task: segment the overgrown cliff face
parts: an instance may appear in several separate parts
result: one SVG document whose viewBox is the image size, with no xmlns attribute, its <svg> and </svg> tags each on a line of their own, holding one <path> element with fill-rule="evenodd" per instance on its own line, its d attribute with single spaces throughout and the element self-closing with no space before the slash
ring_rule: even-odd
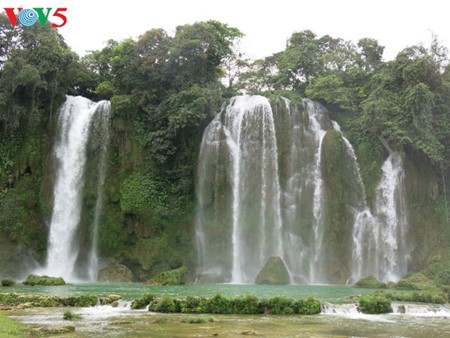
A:
<svg viewBox="0 0 450 338">
<path fill-rule="evenodd" d="M 324 248 L 325 265 L 321 268 L 328 273 L 331 283 L 344 283 L 351 273 L 352 249 L 352 228 L 355 219 L 348 201 L 356 202 L 364 197 L 358 189 L 354 172 L 354 163 L 347 152 L 340 132 L 331 129 L 324 137 L 322 147 L 322 161 L 321 166 L 324 184 L 324 231 L 322 244 Z"/>
<path fill-rule="evenodd" d="M 405 181 L 409 224 L 410 228 L 410 233 L 408 241 L 414 249 L 411 254 L 409 269 L 412 271 L 418 271 L 424 269 L 435 255 L 444 251 L 448 250 L 448 239 L 450 234 L 449 230 L 445 205 L 443 173 L 439 169 L 434 167 L 418 154 L 410 153 L 405 162 L 405 169 L 406 177 Z"/>
<path fill-rule="evenodd" d="M 51 212 L 52 198 L 52 165 L 50 157 L 52 143 L 53 129 L 42 123 L 34 130 L 24 130 L 14 133 L 9 133 L 5 131 L 1 132 L 2 141 L 0 145 L 1 159 L 2 163 L 0 177 L 0 235 L 1 239 L 0 260 L 0 271 L 4 271 L 3 274 L 19 277 L 27 273 L 26 270 L 45 260 L 46 250 L 47 223 Z"/>
<path fill-rule="evenodd" d="M 114 261 L 124 264 L 131 268 L 134 280 L 146 280 L 163 271 L 177 268 L 183 265 L 190 266 L 194 259 L 192 255 L 192 232 L 194 208 L 193 195 L 193 172 L 190 181 L 170 180 L 170 172 L 173 168 L 153 162 L 146 147 L 139 141 L 143 133 L 136 124 L 134 106 L 129 97 L 119 97 L 112 100 L 111 136 L 107 158 L 108 162 L 104 190 L 104 205 L 99 230 L 99 255 L 104 258 L 104 265 Z M 184 157 L 187 170 L 193 171 L 195 154 L 198 150 L 197 136 L 186 150 L 186 155 L 193 160 L 188 162 Z M 184 196 L 178 190 L 183 183 L 187 192 Z"/>
</svg>

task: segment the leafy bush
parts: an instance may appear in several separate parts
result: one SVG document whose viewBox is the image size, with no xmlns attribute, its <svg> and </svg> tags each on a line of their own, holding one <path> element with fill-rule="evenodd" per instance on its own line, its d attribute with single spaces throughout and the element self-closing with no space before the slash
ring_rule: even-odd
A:
<svg viewBox="0 0 450 338">
<path fill-rule="evenodd" d="M 145 294 L 139 298 L 133 300 L 131 304 L 131 309 L 143 309 L 153 301 L 153 300 L 156 296 L 153 294 Z"/>
<path fill-rule="evenodd" d="M 263 310 L 260 305 L 260 303 L 257 297 L 253 295 L 246 295 L 244 296 L 238 297 L 234 299 L 233 304 L 233 313 L 240 314 L 258 314 L 263 312 Z"/>
<path fill-rule="evenodd" d="M 217 293 L 217 294 L 207 300 L 206 308 L 206 312 L 208 313 L 225 314 L 229 314 L 233 312 L 233 310 L 232 301 L 219 293 Z"/>
<path fill-rule="evenodd" d="M 185 300 L 181 302 L 181 312 L 186 313 L 205 313 L 206 311 L 207 303 L 207 299 L 203 297 L 201 297 L 188 296 Z"/>
<path fill-rule="evenodd" d="M 267 302 L 267 305 L 268 313 L 273 314 L 285 314 L 289 315 L 294 313 L 293 302 L 291 299 L 284 297 L 272 297 L 274 298 L 270 298 Z"/>
<path fill-rule="evenodd" d="M 5 278 L 1 280 L 1 285 L 5 287 L 7 287 L 14 286 L 15 284 L 15 280 L 14 280 L 10 278 Z"/>
<path fill-rule="evenodd" d="M 175 299 L 165 295 L 159 298 L 152 295 L 153 299 L 150 303 L 149 310 L 157 312 L 175 313 L 179 312 L 184 313 L 194 313 L 203 314 L 207 313 L 222 314 L 261 314 L 266 313 L 280 315 L 289 315 L 293 314 L 308 315 L 316 314 L 320 313 L 320 302 L 313 298 L 295 301 L 285 297 L 275 297 L 265 300 L 259 300 L 255 295 L 247 295 L 234 298 L 228 298 L 218 293 L 210 298 L 189 296 L 184 299 Z M 150 300 L 144 296 L 132 302 L 137 306 Z"/>
<path fill-rule="evenodd" d="M 392 312 L 391 300 L 383 294 L 373 294 L 367 295 L 362 296 L 359 300 L 359 309 L 362 313 L 373 314 L 379 314 L 388 313 Z"/>
<path fill-rule="evenodd" d="M 170 313 L 174 313 L 179 312 L 173 298 L 167 295 L 164 295 L 160 298 L 154 298 L 152 302 L 150 304 L 149 309 L 156 312 Z"/>
<path fill-rule="evenodd" d="M 83 307 L 87 307 L 94 306 L 97 304 L 98 298 L 96 295 L 81 295 L 79 296 L 71 297 L 61 298 L 61 302 L 64 306 Z"/>
<path fill-rule="evenodd" d="M 321 311 L 321 306 L 320 302 L 316 299 L 312 298 L 307 298 L 309 299 L 295 301 L 293 305 L 294 311 L 294 313 L 302 315 L 310 315 L 319 314 Z"/>
</svg>

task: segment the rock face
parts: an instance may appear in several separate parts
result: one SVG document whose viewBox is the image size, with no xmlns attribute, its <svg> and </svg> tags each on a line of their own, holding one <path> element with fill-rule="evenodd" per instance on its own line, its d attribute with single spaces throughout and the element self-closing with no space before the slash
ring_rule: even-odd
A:
<svg viewBox="0 0 450 338">
<path fill-rule="evenodd" d="M 278 257 L 271 257 L 257 275 L 255 281 L 256 284 L 290 284 L 290 276 L 286 266 L 284 262 L 281 258 L 277 256 Z"/>
<path fill-rule="evenodd" d="M 97 281 L 100 282 L 131 282 L 133 278 L 131 270 L 127 267 L 124 265 L 118 264 L 116 265 L 110 266 L 99 271 L 98 274 Z"/>
</svg>

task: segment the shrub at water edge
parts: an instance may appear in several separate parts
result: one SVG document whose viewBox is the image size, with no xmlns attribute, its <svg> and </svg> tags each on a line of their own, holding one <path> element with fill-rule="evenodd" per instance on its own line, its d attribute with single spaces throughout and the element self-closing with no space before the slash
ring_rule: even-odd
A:
<svg viewBox="0 0 450 338">
<path fill-rule="evenodd" d="M 16 284 L 15 280 L 14 280 L 10 278 L 5 278 L 1 280 L 1 285 L 5 287 L 15 286 L 14 285 Z"/>
<path fill-rule="evenodd" d="M 234 298 L 229 298 L 218 293 L 211 298 L 189 296 L 182 299 L 175 299 L 167 295 L 160 297 L 153 296 L 149 306 L 149 311 L 169 313 L 193 313 L 204 314 L 208 313 L 221 314 L 263 314 L 288 315 L 292 314 L 311 315 L 320 313 L 320 302 L 312 297 L 305 300 L 299 300 L 295 301 L 285 297 L 276 297 L 259 300 L 255 295 L 247 295 Z M 143 297 L 134 301 L 137 306 L 147 302 L 150 298 Z"/>
<path fill-rule="evenodd" d="M 371 314 L 379 314 L 388 313 L 392 312 L 391 300 L 383 294 L 377 293 L 376 294 L 364 295 L 359 300 L 359 309 L 362 313 Z"/>
<path fill-rule="evenodd" d="M 157 295 L 151 294 L 145 294 L 140 297 L 136 299 L 133 300 L 131 304 L 131 309 L 135 310 L 138 309 L 143 309 L 151 303 L 156 296 Z"/>
</svg>

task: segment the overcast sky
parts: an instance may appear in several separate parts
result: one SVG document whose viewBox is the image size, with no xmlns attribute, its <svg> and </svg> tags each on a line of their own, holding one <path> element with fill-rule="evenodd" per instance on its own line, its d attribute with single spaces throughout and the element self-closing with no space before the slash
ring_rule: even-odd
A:
<svg viewBox="0 0 450 338">
<path fill-rule="evenodd" d="M 174 34 L 176 26 L 211 19 L 217 20 L 239 29 L 244 33 L 243 47 L 249 56 L 255 58 L 267 56 L 284 49 L 287 40 L 294 32 L 309 29 L 321 36 L 326 34 L 357 42 L 359 38 L 368 37 L 376 39 L 385 47 L 385 59 L 391 59 L 401 50 L 408 46 L 421 43 L 429 45 L 433 32 L 448 48 L 450 44 L 450 13 L 442 7 L 447 1 L 437 0 L 418 1 L 414 0 L 374 0 L 370 1 L 358 0 L 270 0 L 130 0 L 122 1 L 92 0 L 2 0 L 2 7 L 21 5 L 25 8 L 36 7 L 67 7 L 68 22 L 60 31 L 71 48 L 81 56 L 90 50 L 101 49 L 109 38 L 120 40 L 131 37 L 135 38 L 151 28 L 164 28 L 170 35 Z"/>
</svg>

